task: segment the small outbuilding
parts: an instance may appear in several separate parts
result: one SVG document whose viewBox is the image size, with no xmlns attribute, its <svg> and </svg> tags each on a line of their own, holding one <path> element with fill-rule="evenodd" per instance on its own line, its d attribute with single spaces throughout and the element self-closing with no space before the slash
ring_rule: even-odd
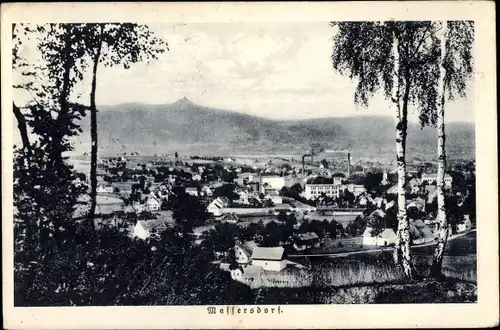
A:
<svg viewBox="0 0 500 330">
<path fill-rule="evenodd" d="M 363 245 L 370 246 L 388 246 L 396 243 L 397 236 L 393 229 L 389 228 L 385 228 L 379 233 L 374 235 L 373 228 L 367 227 L 362 235 L 362 239 Z"/>
</svg>

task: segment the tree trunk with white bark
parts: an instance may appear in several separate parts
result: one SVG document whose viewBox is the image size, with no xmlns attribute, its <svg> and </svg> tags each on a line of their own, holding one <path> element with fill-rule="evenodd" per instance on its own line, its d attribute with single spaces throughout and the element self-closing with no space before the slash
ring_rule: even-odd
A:
<svg viewBox="0 0 500 330">
<path fill-rule="evenodd" d="M 446 37 L 447 23 L 443 21 L 441 29 L 438 32 L 441 46 L 440 71 L 438 85 L 438 98 L 437 129 L 438 164 L 437 179 L 437 216 L 440 230 L 437 245 L 434 254 L 430 275 L 436 278 L 442 276 L 442 262 L 449 231 L 445 203 L 444 180 L 446 165 L 445 140 L 444 108 L 445 104 L 445 78 L 446 72 L 444 64 L 446 53 Z"/>
<path fill-rule="evenodd" d="M 398 208 L 398 212 L 397 217 L 398 221 L 397 238 L 394 253 L 395 260 L 402 268 L 405 275 L 409 278 L 413 278 L 413 267 L 411 259 L 410 244 L 409 221 L 406 211 L 406 197 L 405 193 L 406 179 L 405 147 L 406 139 L 407 115 L 407 95 L 406 91 L 409 89 L 409 85 L 405 86 L 403 105 L 401 102 L 400 85 L 400 65 L 399 42 L 397 34 L 393 32 L 393 46 L 394 64 L 393 75 L 392 100 L 395 106 L 396 120 L 396 152 L 398 180 L 397 186 L 398 190 L 397 196 Z"/>
</svg>

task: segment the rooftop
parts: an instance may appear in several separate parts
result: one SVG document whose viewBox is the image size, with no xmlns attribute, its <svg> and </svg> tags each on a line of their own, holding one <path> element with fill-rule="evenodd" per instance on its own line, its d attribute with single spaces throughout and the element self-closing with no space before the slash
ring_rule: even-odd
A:
<svg viewBox="0 0 500 330">
<path fill-rule="evenodd" d="M 166 229 L 168 225 L 168 224 L 165 220 L 161 219 L 153 219 L 151 220 L 140 220 L 139 222 L 143 228 L 147 230 L 160 229 Z"/>
<path fill-rule="evenodd" d="M 252 256 L 253 251 L 257 246 L 257 244 L 252 240 L 253 241 L 248 241 L 242 244 L 238 244 L 238 245 L 249 257 Z"/>
<path fill-rule="evenodd" d="M 295 233 L 294 238 L 301 241 L 306 241 L 319 239 L 319 238 L 317 234 L 313 232 L 309 232 L 307 233 L 302 233 L 296 234 Z"/>
<path fill-rule="evenodd" d="M 283 260 L 284 248 L 280 246 L 281 247 L 255 247 L 252 254 L 252 259 L 257 260 L 255 259 L 270 260 Z"/>
</svg>

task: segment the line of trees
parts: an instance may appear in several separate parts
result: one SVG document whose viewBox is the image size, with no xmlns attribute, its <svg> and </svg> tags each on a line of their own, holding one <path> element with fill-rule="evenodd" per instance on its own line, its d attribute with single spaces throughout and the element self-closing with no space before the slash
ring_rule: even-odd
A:
<svg viewBox="0 0 500 330">
<path fill-rule="evenodd" d="M 67 24 L 52 23 L 43 25 L 23 24 L 12 24 L 12 46 L 13 70 L 18 76 L 13 88 L 29 96 L 30 100 L 25 104 L 13 104 L 13 111 L 21 138 L 22 147 L 15 146 L 14 159 L 14 228 L 16 272 L 20 279 L 33 278 L 38 273 L 54 271 L 66 273 L 59 275 L 60 285 L 55 288 L 47 289 L 52 283 L 45 283 L 46 290 L 40 289 L 40 294 L 55 289 L 57 293 L 72 295 L 76 285 L 71 271 L 65 272 L 53 263 L 60 263 L 63 255 L 69 258 L 68 265 L 72 265 L 77 258 L 74 239 L 75 235 L 88 236 L 93 230 L 93 220 L 96 202 L 97 119 L 96 96 L 98 63 L 109 66 L 122 64 L 126 70 L 131 63 L 150 60 L 167 48 L 163 41 L 153 36 L 146 26 L 134 24 Z M 82 133 L 80 123 L 89 111 L 91 115 L 92 159 L 91 170 L 91 208 L 88 221 L 81 225 L 76 225 L 73 215 L 81 197 L 88 188 L 75 180 L 80 176 L 67 161 L 66 153 L 73 150 L 71 138 Z M 79 99 L 75 87 L 83 82 L 84 75 L 92 66 L 92 79 L 89 107 L 73 101 Z M 28 55 L 34 58 L 23 57 L 22 48 L 32 49 L 30 43 L 36 47 L 36 51 Z"/>
<path fill-rule="evenodd" d="M 107 67 L 121 65 L 127 70 L 132 63 L 145 62 L 156 59 L 158 55 L 168 49 L 168 45 L 162 40 L 154 36 L 147 26 L 130 23 L 110 23 L 88 24 L 47 24 L 34 26 L 21 24 L 13 25 L 13 67 L 22 71 L 23 83 L 14 87 L 31 93 L 32 101 L 22 109 L 13 103 L 13 109 L 23 144 L 23 155 L 25 163 L 29 164 L 33 147 L 29 140 L 28 125 L 34 133 L 41 136 L 48 136 L 47 130 L 57 130 L 47 125 L 47 119 L 35 116 L 46 116 L 52 112 L 58 113 L 59 140 L 82 133 L 77 122 L 90 111 L 91 133 L 91 160 L 90 181 L 91 191 L 90 195 L 91 205 L 88 217 L 92 220 L 95 214 L 97 190 L 97 152 L 98 148 L 96 95 L 97 91 L 97 77 L 99 64 Z M 75 96 L 73 90 L 76 84 L 82 82 L 84 75 L 91 68 L 92 77 L 89 102 L 90 106 L 70 103 L 71 96 Z M 19 48 L 29 40 L 37 42 L 37 49 L 43 59 L 43 64 L 37 65 L 30 63 L 20 55 Z M 71 151 L 71 146 L 65 145 L 58 152 Z M 56 100 L 60 109 L 48 110 Z M 38 132 L 33 128 L 39 124 Z M 61 128 L 62 123 L 67 127 Z"/>
<path fill-rule="evenodd" d="M 361 106 L 368 106 L 370 100 L 379 90 L 390 103 L 395 114 L 396 126 L 396 155 L 398 179 L 398 221 L 397 240 L 394 258 L 409 279 L 417 277 L 410 253 L 410 242 L 409 221 L 405 206 L 406 202 L 405 188 L 406 182 L 406 146 L 408 115 L 409 108 L 414 107 L 418 112 L 421 125 L 437 125 L 438 146 L 438 214 L 442 228 L 434 255 L 430 276 L 441 277 L 441 265 L 448 232 L 448 227 L 444 197 L 444 171 L 446 163 L 444 113 L 445 100 L 466 96 L 467 82 L 472 74 L 472 46 L 474 38 L 474 27 L 472 22 L 462 21 L 423 21 L 401 22 L 332 22 L 331 26 L 336 29 L 331 56 L 333 69 L 357 81 L 354 102 Z"/>
</svg>

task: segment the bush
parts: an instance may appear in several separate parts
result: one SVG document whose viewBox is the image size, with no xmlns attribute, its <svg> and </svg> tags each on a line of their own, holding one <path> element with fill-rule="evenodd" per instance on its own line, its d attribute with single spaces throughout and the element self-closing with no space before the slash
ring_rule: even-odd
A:
<svg viewBox="0 0 500 330">
<path fill-rule="evenodd" d="M 377 257 L 376 264 L 381 266 L 385 266 L 396 267 L 395 263 L 394 262 L 394 258 L 392 252 L 386 251 L 382 251 Z"/>
</svg>

